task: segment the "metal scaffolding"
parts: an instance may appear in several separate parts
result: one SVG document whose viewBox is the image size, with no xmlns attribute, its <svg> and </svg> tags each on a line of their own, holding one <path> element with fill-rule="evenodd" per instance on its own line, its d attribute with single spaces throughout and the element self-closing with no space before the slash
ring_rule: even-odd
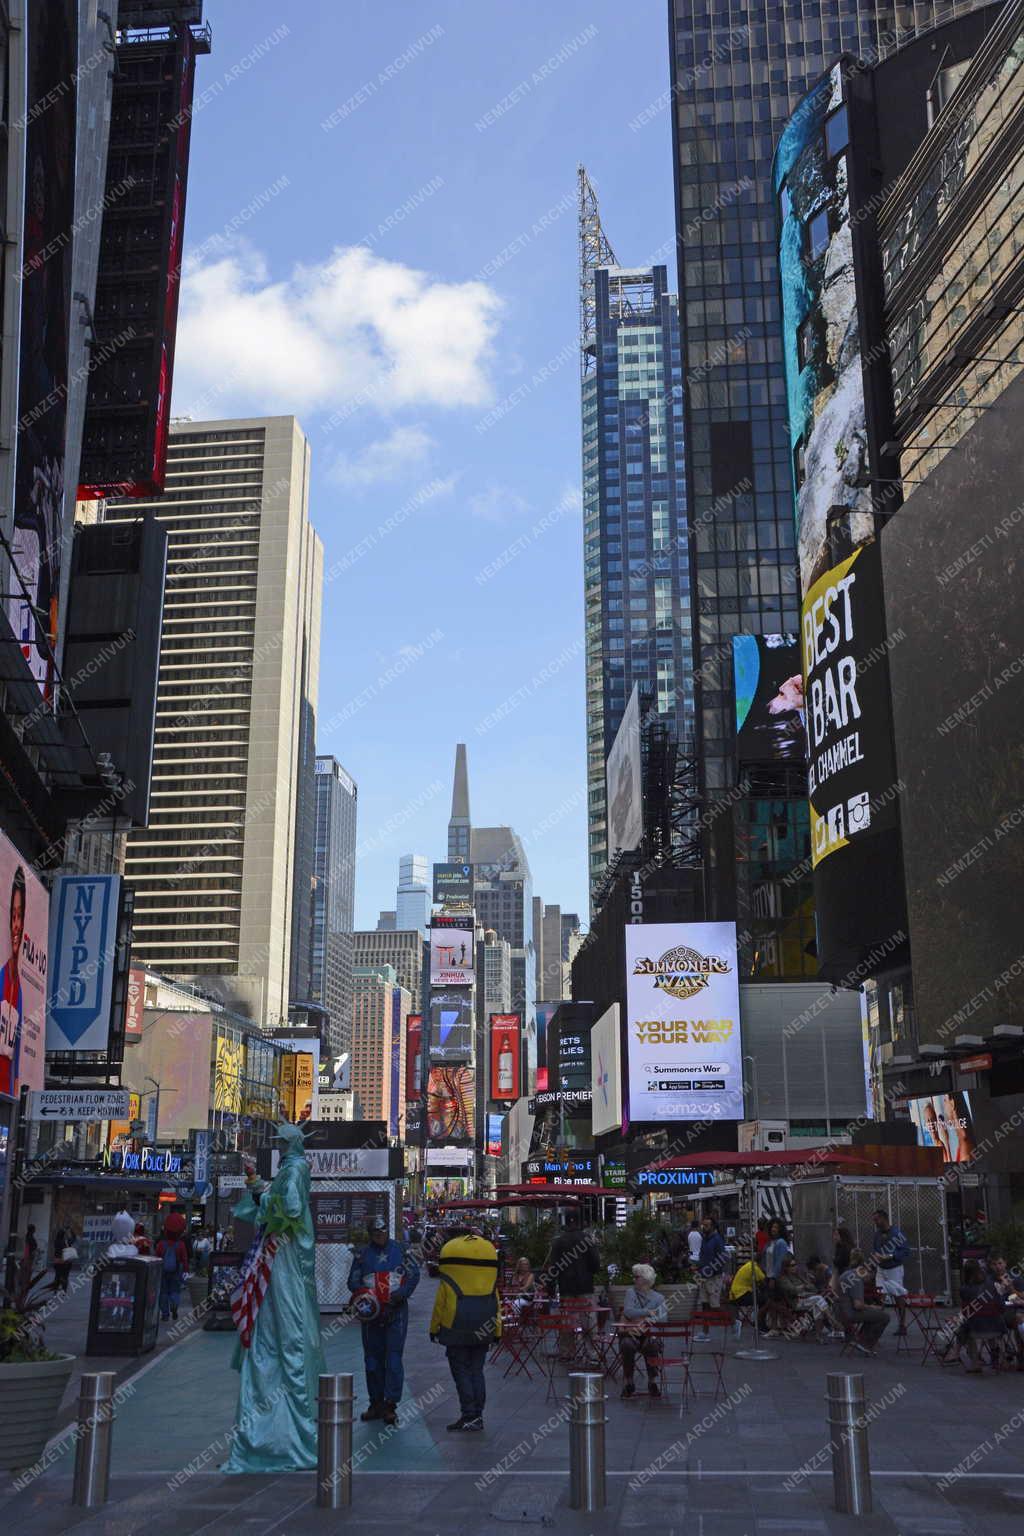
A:
<svg viewBox="0 0 1024 1536">
<path fill-rule="evenodd" d="M 578 167 L 578 198 L 581 376 L 586 377 L 596 367 L 596 304 L 594 282 L 594 272 L 597 267 L 617 266 L 617 260 L 601 225 L 597 194 L 584 167 L 581 163 Z"/>
</svg>

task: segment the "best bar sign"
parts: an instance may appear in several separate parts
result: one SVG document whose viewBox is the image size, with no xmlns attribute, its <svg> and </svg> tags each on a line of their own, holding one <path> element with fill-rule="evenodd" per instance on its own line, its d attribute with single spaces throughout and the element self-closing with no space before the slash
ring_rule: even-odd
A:
<svg viewBox="0 0 1024 1536">
<path fill-rule="evenodd" d="M 109 1121 L 128 1121 L 130 1111 L 130 1096 L 129 1089 L 109 1089 L 83 1090 L 64 1089 L 36 1091 L 29 1094 L 27 1116 L 32 1121 L 46 1120 L 66 1122 Z"/>
</svg>

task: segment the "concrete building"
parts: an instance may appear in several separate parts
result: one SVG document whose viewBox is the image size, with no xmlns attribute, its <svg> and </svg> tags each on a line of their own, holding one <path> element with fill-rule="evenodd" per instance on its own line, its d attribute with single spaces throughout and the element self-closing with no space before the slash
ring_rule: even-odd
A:
<svg viewBox="0 0 1024 1536">
<path fill-rule="evenodd" d="M 478 946 L 478 953 L 482 956 L 481 977 L 478 983 L 480 994 L 480 1022 L 485 1026 L 491 1013 L 508 1012 L 512 1010 L 512 956 L 511 947 L 507 940 L 500 938 L 491 928 L 484 932 L 483 944 Z"/>
<path fill-rule="evenodd" d="M 407 989 L 412 1000 L 412 1012 L 420 1012 L 424 947 L 419 930 L 356 930 L 353 936 L 353 966 L 359 968 L 389 965 L 395 970 L 399 984 Z"/>
<path fill-rule="evenodd" d="M 329 1030 L 331 1051 L 336 1054 L 350 1050 L 351 1039 L 355 864 L 358 790 L 355 782 L 333 755 L 321 755 L 316 758 L 315 791 L 316 796 L 310 1000 L 326 1007 L 330 1016 Z"/>
<path fill-rule="evenodd" d="M 408 854 L 401 857 L 399 868 L 399 881 L 396 896 L 395 927 L 401 930 L 417 929 L 426 938 L 431 905 L 430 868 L 427 858 L 419 854 Z"/>
<path fill-rule="evenodd" d="M 508 827 L 472 828 L 470 844 L 474 876 L 474 905 L 477 922 L 484 930 L 491 929 L 510 944 L 511 952 L 512 1010 L 522 1013 L 525 1019 L 532 1016 L 535 1000 L 536 959 L 534 947 L 532 877 L 523 845 L 514 830 Z"/>
<path fill-rule="evenodd" d="M 404 1116 L 406 1021 L 412 1008 L 409 991 L 399 984 L 394 966 L 385 964 L 376 966 L 355 966 L 353 972 L 352 1093 L 360 1104 L 362 1119 L 383 1120 L 389 1125 L 389 1134 L 399 1134 Z"/>
<path fill-rule="evenodd" d="M 129 837 L 124 870 L 136 893 L 134 948 L 140 961 L 171 976 L 196 979 L 246 1008 L 260 1025 L 285 1024 L 289 999 L 296 865 L 307 896 L 302 764 L 309 719 L 317 695 L 322 587 L 322 546 L 308 519 L 310 448 L 295 418 L 285 416 L 210 422 L 178 422 L 171 428 L 166 491 L 159 499 L 109 502 L 104 518 L 128 523 L 149 507 L 168 531 L 169 549 L 157 709 L 150 823 Z"/>
<path fill-rule="evenodd" d="M 397 928 L 397 913 L 392 910 L 380 910 L 377 925 L 377 931 L 384 932 L 394 932 Z"/>
</svg>

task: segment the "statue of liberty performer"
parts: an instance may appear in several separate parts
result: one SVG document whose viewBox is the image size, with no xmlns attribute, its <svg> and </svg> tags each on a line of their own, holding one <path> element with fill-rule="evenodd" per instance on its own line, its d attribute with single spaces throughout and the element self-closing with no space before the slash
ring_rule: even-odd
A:
<svg viewBox="0 0 1024 1536">
<path fill-rule="evenodd" d="M 234 1208 L 234 1217 L 257 1224 L 257 1234 L 232 1297 L 232 1311 L 239 1337 L 233 1364 L 242 1373 L 232 1449 L 223 1470 L 228 1473 L 276 1473 L 317 1467 L 317 1396 L 319 1375 L 325 1371 L 315 1285 L 313 1226 L 310 1211 L 310 1177 L 300 1126 L 284 1123 L 277 1126 L 276 1142 L 281 1154 L 278 1171 L 268 1186 L 250 1175 L 247 1190 Z"/>
</svg>

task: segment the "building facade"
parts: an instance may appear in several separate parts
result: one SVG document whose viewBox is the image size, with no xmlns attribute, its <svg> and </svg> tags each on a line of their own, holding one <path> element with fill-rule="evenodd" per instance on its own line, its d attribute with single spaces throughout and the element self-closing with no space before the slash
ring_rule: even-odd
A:
<svg viewBox="0 0 1024 1536">
<path fill-rule="evenodd" d="M 465 862 L 470 860 L 470 807 L 466 745 L 459 743 L 456 748 L 456 754 L 451 812 L 448 828 L 448 860 Z"/>
<path fill-rule="evenodd" d="M 385 964 L 378 966 L 355 966 L 353 972 L 352 1097 L 358 1105 L 363 1119 L 386 1121 L 390 1134 L 399 1135 L 404 1114 L 406 1026 L 411 1000 L 408 990 L 400 985 L 394 967 Z"/>
<path fill-rule="evenodd" d="M 684 752 L 693 744 L 693 677 L 679 314 L 664 266 L 630 268 L 618 266 L 602 230 L 593 189 L 581 167 L 581 355 L 589 871 L 593 889 L 615 851 L 608 846 L 606 762 L 635 683 Z"/>
<path fill-rule="evenodd" d="M 423 940 L 418 930 L 379 929 L 373 930 L 355 930 L 353 937 L 353 966 L 362 968 L 389 965 L 394 969 L 399 984 L 410 993 L 412 1012 L 420 1012 L 424 948 Z"/>
<path fill-rule="evenodd" d="M 425 939 L 431 907 L 430 870 L 426 855 L 409 854 L 401 857 L 399 868 L 399 880 L 396 896 L 396 927 L 403 930 L 418 929 Z"/>
<path fill-rule="evenodd" d="M 150 508 L 169 535 L 168 572 L 161 647 L 149 826 L 129 837 L 124 870 L 136 893 L 135 951 L 142 962 L 171 976 L 195 978 L 248 1008 L 259 1023 L 272 1026 L 287 1022 L 297 865 L 307 901 L 309 876 L 302 847 L 304 735 L 317 694 L 322 586 L 322 546 L 308 519 L 309 445 L 293 416 L 175 424 L 171 432 L 165 493 L 158 499 L 108 502 L 104 519 L 129 523 Z"/>
<path fill-rule="evenodd" d="M 314 883 L 312 913 L 310 1000 L 328 1009 L 331 1050 L 336 1054 L 350 1050 L 351 1039 L 355 866 L 358 791 L 355 781 L 332 755 L 321 755 L 316 758 L 315 803 Z"/>
<path fill-rule="evenodd" d="M 525 1020 L 532 1018 L 536 999 L 536 960 L 534 947 L 532 877 L 524 848 L 516 833 L 509 827 L 479 828 L 473 827 L 470 841 L 474 886 L 474 908 L 478 925 L 485 930 L 490 929 L 510 944 L 511 953 L 512 1010 L 521 1013 Z"/>
<path fill-rule="evenodd" d="M 781 342 L 780 285 L 771 166 L 775 147 L 790 114 L 812 84 L 844 50 L 871 64 L 938 20 L 975 9 L 970 0 L 899 5 L 863 0 L 820 0 L 810 5 L 779 7 L 764 0 L 710 8 L 704 0 L 670 0 L 671 72 L 680 318 L 686 367 L 687 502 L 691 533 L 698 752 L 704 800 L 706 900 L 709 918 L 739 916 L 744 937 L 741 959 L 748 974 L 814 974 L 813 904 L 809 879 L 793 871 L 804 868 L 810 852 L 805 778 L 796 764 L 737 781 L 731 645 L 733 635 L 796 633 L 799 621 L 799 595 L 791 494 L 791 450 Z"/>
</svg>

